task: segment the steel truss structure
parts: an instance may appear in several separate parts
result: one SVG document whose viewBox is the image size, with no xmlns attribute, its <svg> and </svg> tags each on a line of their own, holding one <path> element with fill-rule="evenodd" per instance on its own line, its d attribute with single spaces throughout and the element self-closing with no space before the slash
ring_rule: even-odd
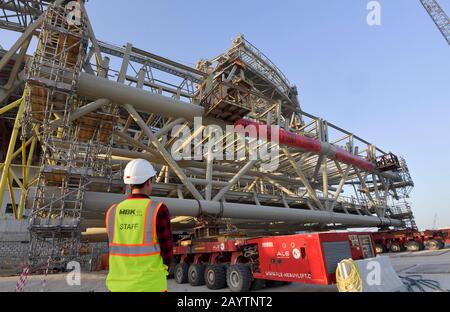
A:
<svg viewBox="0 0 450 312">
<path fill-rule="evenodd" d="M 450 45 L 450 19 L 447 14 L 443 10 L 436 0 L 420 0 L 420 1 L 430 16 L 449 45 Z"/>
<path fill-rule="evenodd" d="M 32 258 L 36 263 L 48 256 L 45 248 L 52 250 L 51 257 L 66 260 L 76 257 L 80 231 L 85 227 L 104 227 L 104 214 L 111 204 L 124 198 L 125 189 L 121 182 L 123 165 L 131 158 L 146 158 L 155 164 L 159 172 L 153 191 L 156 199 L 166 203 L 174 217 L 173 223 L 176 230 L 196 230 L 197 235 L 213 235 L 236 227 L 255 234 L 288 233 L 304 230 L 320 230 L 355 227 L 395 227 L 414 226 L 412 213 L 405 200 L 414 186 L 405 161 L 383 151 L 367 141 L 323 119 L 304 112 L 299 103 L 297 90 L 269 58 L 240 35 L 234 40 L 231 49 L 211 60 L 202 60 L 193 68 L 140 49 L 129 43 L 122 47 L 96 40 L 83 3 L 81 24 L 75 28 L 63 18 L 68 12 L 63 1 L 2 1 L 4 16 L 0 18 L 2 28 L 23 32 L 13 47 L 4 53 L 0 61 L 0 70 L 9 82 L 1 100 L 0 115 L 8 112 L 15 118 L 4 160 L 0 185 L 0 203 L 7 187 L 14 202 L 13 181 L 21 188 L 22 194 L 15 216 L 21 219 L 25 208 L 31 208 Z M 225 132 L 209 131 L 212 125 L 221 130 L 231 126 L 235 129 L 254 124 L 256 135 L 244 129 L 244 136 Z M 38 35 L 38 48 L 27 62 L 26 75 L 22 74 L 29 42 L 34 35 Z M 189 147 L 193 151 L 200 150 L 201 159 L 175 159 L 174 151 L 183 151 Z M 253 159 L 249 157 L 252 150 L 280 151 L 271 159 Z M 280 129 L 280 143 L 276 144 L 263 138 L 268 129 Z M 13 84 L 18 85 L 15 90 L 24 90 L 22 97 L 10 103 Z M 235 152 L 243 151 L 243 157 L 231 158 L 227 148 Z M 275 158 L 279 166 L 266 170 Z M 38 168 L 36 176 L 30 177 L 30 168 Z M 179 145 L 179 135 L 189 133 Z M 195 117 L 203 117 L 203 122 L 198 125 Z M 15 167 L 22 168 L 22 175 L 16 173 Z M 14 23 L 11 16 L 23 17 Z"/>
</svg>

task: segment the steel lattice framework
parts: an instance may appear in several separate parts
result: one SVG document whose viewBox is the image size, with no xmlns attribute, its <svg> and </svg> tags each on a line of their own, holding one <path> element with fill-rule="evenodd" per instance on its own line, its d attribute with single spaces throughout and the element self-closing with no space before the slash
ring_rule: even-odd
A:
<svg viewBox="0 0 450 312">
<path fill-rule="evenodd" d="M 446 40 L 450 46 L 450 20 L 446 13 L 443 10 L 436 0 L 420 0 L 422 4 L 436 25 Z"/>
<path fill-rule="evenodd" d="M 104 226 L 104 213 L 111 204 L 124 198 L 121 172 L 126 161 L 135 158 L 146 158 L 155 164 L 159 172 L 154 188 L 155 199 L 166 202 L 174 218 L 174 228 L 178 230 L 213 229 L 210 234 L 236 227 L 258 234 L 370 226 L 414 226 L 412 213 L 405 201 L 413 185 L 405 162 L 352 133 L 325 120 L 303 111 L 298 101 L 297 90 L 271 60 L 242 36 L 238 36 L 229 50 L 210 60 L 202 60 L 193 68 L 140 49 L 130 43 L 119 46 L 97 40 L 82 4 L 82 29 L 78 30 L 61 20 L 56 27 L 52 17 L 63 14 L 63 1 L 55 1 L 50 7 L 46 1 L 1 1 L 4 16 L 0 18 L 2 28 L 23 32 L 12 49 L 3 52 L 0 62 L 0 72 L 4 78 L 0 96 L 0 116 L 8 112 L 14 119 L 4 152 L 0 185 L 0 203 L 6 189 L 10 189 L 10 197 L 14 203 L 13 181 L 18 185 L 22 192 L 15 216 L 21 219 L 25 208 L 31 209 L 30 227 L 40 243 L 55 240 L 63 231 L 73 246 L 82 228 Z M 250 159 L 250 147 L 274 149 L 275 145 L 258 137 L 247 136 L 244 156 L 233 160 L 223 153 L 219 157 L 214 151 L 218 143 L 240 149 L 239 138 L 228 133 L 219 135 L 205 131 L 211 124 L 223 128 L 247 123 L 256 123 L 260 136 L 264 131 L 264 125 L 277 126 L 283 133 L 275 170 L 262 170 L 270 161 L 266 159 Z M 200 159 L 175 159 L 173 151 L 181 151 L 188 146 L 194 150 L 208 146 Z M 29 41 L 34 34 L 39 34 L 39 48 L 28 61 L 28 67 L 24 68 Z M 57 255 L 51 256 L 62 258 L 68 244 L 66 240 L 59 242 Z M 177 146 L 177 136 L 185 132 L 192 134 Z M 22 97 L 14 100 L 11 90 L 24 92 Z M 196 117 L 203 117 L 202 125 L 196 124 Z M 13 23 L 11 16 L 19 19 Z"/>
<path fill-rule="evenodd" d="M 45 9 L 47 8 L 48 4 L 55 1 L 30 0 L 32 1 L 24 0 L 2 0 L 0 3 L 0 28 L 15 31 L 23 32 L 40 17 Z"/>
</svg>

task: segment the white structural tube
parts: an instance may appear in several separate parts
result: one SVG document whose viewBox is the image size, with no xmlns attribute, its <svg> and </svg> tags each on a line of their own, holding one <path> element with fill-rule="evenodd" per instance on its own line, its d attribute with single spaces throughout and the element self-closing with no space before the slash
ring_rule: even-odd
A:
<svg viewBox="0 0 450 312">
<path fill-rule="evenodd" d="M 109 99 L 115 103 L 123 105 L 126 104 L 131 104 L 136 110 L 155 113 L 167 117 L 171 117 L 191 119 L 195 117 L 199 117 L 204 115 L 204 109 L 200 106 L 184 102 L 165 96 L 157 94 L 144 90 L 129 86 L 85 73 L 82 73 L 79 78 L 78 89 L 78 94 L 94 100 L 101 98 Z"/>
<path fill-rule="evenodd" d="M 260 206 L 247 204 L 225 203 L 209 201 L 199 201 L 187 199 L 152 197 L 154 199 L 165 203 L 169 209 L 172 217 L 181 216 L 190 216 L 195 217 L 201 214 L 207 214 L 226 218 L 256 220 L 255 218 L 261 221 L 311 223 L 356 225 L 364 227 L 368 227 L 385 225 L 389 226 L 401 226 L 401 221 L 373 216 L 364 216 L 341 213 L 334 213 L 324 211 L 282 208 L 278 207 Z M 84 206 L 83 210 L 88 214 L 93 212 L 104 215 L 109 207 L 126 199 L 126 195 L 103 193 L 87 192 L 85 196 Z"/>
</svg>

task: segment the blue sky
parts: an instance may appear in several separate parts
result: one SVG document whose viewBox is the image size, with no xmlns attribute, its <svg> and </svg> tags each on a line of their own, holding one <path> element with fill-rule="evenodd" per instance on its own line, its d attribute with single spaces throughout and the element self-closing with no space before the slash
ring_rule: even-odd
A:
<svg viewBox="0 0 450 312">
<path fill-rule="evenodd" d="M 278 1 L 240 1 L 236 0 L 220 1 L 203 0 L 189 1 L 176 0 L 148 1 L 90 0 L 87 5 L 96 35 L 100 40 L 122 45 L 129 41 L 135 46 L 193 66 L 198 59 L 214 57 L 230 47 L 232 38 L 240 33 L 272 59 L 294 85 L 298 86 L 303 109 L 315 115 L 320 116 L 357 134 L 385 150 L 405 156 L 416 184 L 411 199 L 419 226 L 423 228 L 432 228 L 434 215 L 438 215 L 438 226 L 450 226 L 450 193 L 448 189 L 450 174 L 450 137 L 450 48 L 418 0 L 381 0 L 381 26 L 369 27 L 366 22 L 368 0 Z M 1 45 L 8 47 L 12 44 L 15 35 L 1 31 Z M 450 1 L 439 0 L 444 9 L 450 14 Z"/>
</svg>

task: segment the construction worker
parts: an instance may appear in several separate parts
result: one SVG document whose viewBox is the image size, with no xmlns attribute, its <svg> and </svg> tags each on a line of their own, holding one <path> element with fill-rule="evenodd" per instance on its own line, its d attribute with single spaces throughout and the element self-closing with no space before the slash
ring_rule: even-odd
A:
<svg viewBox="0 0 450 312">
<path fill-rule="evenodd" d="M 124 173 L 124 183 L 131 186 L 131 194 L 128 199 L 111 207 L 108 211 L 106 217 L 106 222 L 109 244 L 109 273 L 106 280 L 106 286 L 112 292 L 167 292 L 167 282 L 168 268 L 171 262 L 172 254 L 172 233 L 170 223 L 170 213 L 165 205 L 149 198 L 152 191 L 152 184 L 157 173 L 148 161 L 141 159 L 136 159 L 127 164 Z"/>
</svg>

